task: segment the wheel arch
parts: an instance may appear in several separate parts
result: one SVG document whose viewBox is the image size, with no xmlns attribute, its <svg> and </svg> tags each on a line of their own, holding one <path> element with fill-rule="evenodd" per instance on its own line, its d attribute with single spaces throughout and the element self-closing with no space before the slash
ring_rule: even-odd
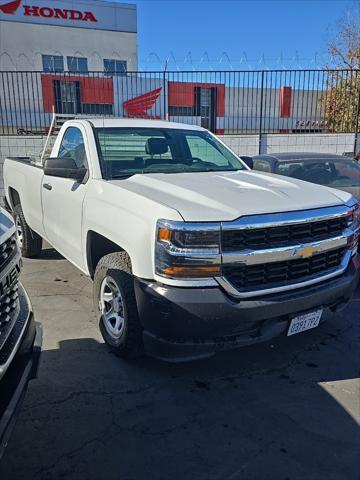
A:
<svg viewBox="0 0 360 480">
<path fill-rule="evenodd" d="M 12 187 L 9 187 L 8 192 L 10 203 L 10 205 L 13 210 L 17 205 L 21 205 L 20 195 L 16 189 Z"/>
<path fill-rule="evenodd" d="M 108 254 L 118 252 L 125 252 L 130 256 L 128 252 L 118 244 L 109 239 L 101 234 L 93 230 L 89 230 L 87 234 L 86 243 L 86 258 L 89 275 L 93 280 L 96 268 L 101 258 Z"/>
</svg>

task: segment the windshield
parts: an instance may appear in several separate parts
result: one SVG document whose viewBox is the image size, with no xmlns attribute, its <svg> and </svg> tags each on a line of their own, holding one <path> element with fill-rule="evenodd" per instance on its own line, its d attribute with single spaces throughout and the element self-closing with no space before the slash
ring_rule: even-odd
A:
<svg viewBox="0 0 360 480">
<path fill-rule="evenodd" d="M 311 160 L 284 162 L 278 164 L 276 172 L 281 175 L 288 176 L 315 183 L 333 187 L 343 187 L 360 186 L 360 166 L 356 161 L 344 159 L 342 160 L 327 160 Z"/>
<path fill-rule="evenodd" d="M 135 128 L 99 128 L 96 129 L 103 175 L 107 179 L 126 177 L 138 173 L 169 173 L 192 172 L 223 171 L 233 171 L 246 169 L 240 160 L 207 131 L 171 129 Z"/>
</svg>

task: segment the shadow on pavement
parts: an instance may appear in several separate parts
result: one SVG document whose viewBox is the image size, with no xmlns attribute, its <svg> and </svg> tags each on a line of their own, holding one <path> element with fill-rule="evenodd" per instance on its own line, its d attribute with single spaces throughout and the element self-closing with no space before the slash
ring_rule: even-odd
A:
<svg viewBox="0 0 360 480">
<path fill-rule="evenodd" d="M 43 249 L 41 252 L 40 257 L 39 255 L 38 260 L 64 260 L 64 257 L 56 250 L 48 246 L 48 247 Z"/>
<path fill-rule="evenodd" d="M 174 480 L 179 479 L 258 480 L 359 479 L 360 437 L 357 423 L 341 404 L 344 397 L 356 407 L 359 401 L 358 390 L 350 380 L 358 377 L 359 303 L 354 301 L 348 308 L 348 321 L 344 323 L 331 319 L 315 331 L 265 344 L 224 354 L 192 364 L 175 365 L 144 358 L 133 364 L 122 361 L 109 352 L 103 344 L 89 338 L 69 339 L 60 342 L 58 348 L 44 351 L 39 379 L 32 384 L 0 470 L 1 480 L 34 479 Z"/>
</svg>

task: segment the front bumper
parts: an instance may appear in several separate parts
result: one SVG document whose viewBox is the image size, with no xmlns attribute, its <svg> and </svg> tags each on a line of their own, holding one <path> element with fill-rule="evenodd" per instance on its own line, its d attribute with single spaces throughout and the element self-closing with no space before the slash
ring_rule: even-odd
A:
<svg viewBox="0 0 360 480">
<path fill-rule="evenodd" d="M 297 314 L 321 307 L 325 309 L 338 310 L 351 299 L 359 280 L 360 264 L 358 255 L 351 262 L 346 272 L 340 276 L 322 283 L 304 288 L 250 299 L 235 300 L 227 295 L 220 287 L 204 288 L 190 288 L 172 287 L 153 282 L 136 279 L 135 288 L 139 314 L 144 330 L 143 336 L 145 351 L 152 356 L 171 361 L 185 361 L 210 356 L 219 351 L 262 342 L 283 334 L 287 331 L 291 317 Z"/>
<path fill-rule="evenodd" d="M 21 338 L 16 338 L 16 323 L 14 329 L 14 337 L 10 336 L 5 344 L 1 353 L 7 348 L 16 345 L 16 353 L 6 371 L 0 381 L 0 459 L 3 454 L 18 414 L 30 380 L 36 378 L 39 364 L 42 342 L 42 329 L 40 324 L 35 322 L 30 302 L 25 291 L 21 285 L 19 286 L 20 312 L 17 321 L 17 325 L 24 325 L 21 329 Z"/>
</svg>

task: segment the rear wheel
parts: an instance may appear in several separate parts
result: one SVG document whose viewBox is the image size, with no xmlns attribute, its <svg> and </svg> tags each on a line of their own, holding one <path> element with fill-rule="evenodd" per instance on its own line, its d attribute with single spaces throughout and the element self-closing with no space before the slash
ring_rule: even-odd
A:
<svg viewBox="0 0 360 480">
<path fill-rule="evenodd" d="M 98 317 L 100 330 L 105 341 L 112 351 L 122 358 L 130 359 L 139 356 L 143 353 L 142 333 L 142 327 L 139 320 L 134 288 L 134 278 L 132 274 L 131 264 L 129 256 L 124 252 L 117 252 L 105 256 L 100 260 L 96 268 L 93 287 L 93 293 L 94 309 Z"/>
<path fill-rule="evenodd" d="M 22 209 L 20 204 L 15 206 L 14 211 L 13 210 L 16 231 L 16 235 L 17 241 L 21 251 L 23 257 L 32 258 L 37 256 L 41 253 L 42 247 L 42 238 L 35 232 L 30 228 L 26 222 Z"/>
</svg>

